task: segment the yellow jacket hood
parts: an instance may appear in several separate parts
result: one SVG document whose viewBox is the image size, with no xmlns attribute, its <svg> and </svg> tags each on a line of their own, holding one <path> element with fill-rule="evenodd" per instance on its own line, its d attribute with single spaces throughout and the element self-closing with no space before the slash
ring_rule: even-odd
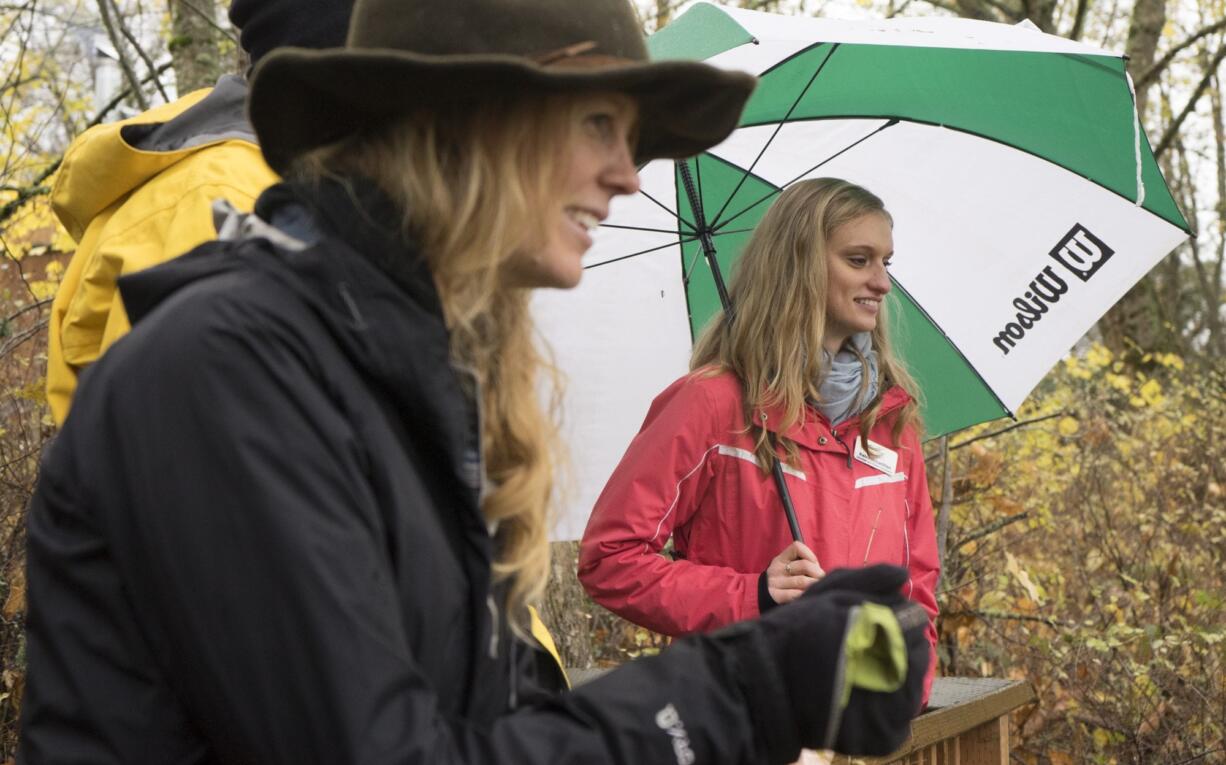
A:
<svg viewBox="0 0 1226 765">
<path fill-rule="evenodd" d="M 187 156 L 226 140 L 240 140 L 256 146 L 255 135 L 245 117 L 246 83 L 239 77 L 225 77 L 212 89 L 202 89 L 126 120 L 92 127 L 76 139 L 67 151 L 52 192 L 52 204 L 56 214 L 74 240 L 79 242 L 93 219 L 117 202 Z"/>
<path fill-rule="evenodd" d="M 239 77 L 225 77 L 213 89 L 201 90 L 127 120 L 90 129 L 72 143 L 51 193 L 53 209 L 78 246 L 66 270 L 52 307 L 49 329 L 47 395 L 54 419 L 61 423 L 67 414 L 80 370 L 95 361 L 108 346 L 128 331 L 129 322 L 115 283 L 119 277 L 169 260 L 215 237 L 211 207 L 214 200 L 225 199 L 243 212 L 251 209 L 257 196 L 277 178 L 264 162 L 245 116 L 246 82 Z"/>
</svg>

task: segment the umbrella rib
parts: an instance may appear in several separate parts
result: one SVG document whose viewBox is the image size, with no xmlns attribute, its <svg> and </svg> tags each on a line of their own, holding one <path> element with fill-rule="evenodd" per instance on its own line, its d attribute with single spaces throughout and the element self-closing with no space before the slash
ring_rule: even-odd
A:
<svg viewBox="0 0 1226 765">
<path fill-rule="evenodd" d="M 661 250 L 669 247 L 687 244 L 697 240 L 697 236 L 696 237 L 682 238 L 677 242 L 671 242 L 648 249 L 610 259 L 589 265 L 584 266 L 584 270 L 588 270 L 647 254 Z"/>
<path fill-rule="evenodd" d="M 683 286 L 688 288 L 697 260 L 702 253 L 702 248 L 700 247 L 696 249 L 696 250 L 688 265 L 683 269 Z M 689 241 L 694 241 L 697 239 L 692 239 Z M 687 315 L 689 313 L 687 309 Z"/>
<path fill-rule="evenodd" d="M 657 228 L 633 226 L 613 224 L 601 223 L 599 228 L 604 228 L 624 230 L 629 230 L 645 232 L 667 234 L 674 235 L 678 233 L 676 229 L 661 229 Z"/>
<path fill-rule="evenodd" d="M 691 232 L 695 231 L 693 224 L 686 220 L 676 212 L 671 210 L 661 202 L 640 188 L 639 193 L 677 220 L 681 224 L 687 227 Z M 666 233 L 675 233 L 670 231 L 665 232 Z"/>
<path fill-rule="evenodd" d="M 722 222 L 714 229 L 717 231 L 751 210 L 763 202 L 778 194 L 784 189 L 831 161 L 890 127 L 899 124 L 899 119 L 893 118 L 870 133 L 860 138 L 782 184 L 781 187 L 770 192 Z"/>
<path fill-rule="evenodd" d="M 777 122 L 774 130 L 750 165 L 746 168 L 737 184 L 720 209 L 709 224 L 714 228 L 745 182 L 753 172 L 756 166 L 782 128 L 787 122 L 816 79 L 821 73 L 828 62 L 841 44 L 834 43 L 827 55 L 801 90 L 783 118 Z"/>
<path fill-rule="evenodd" d="M 1107 185 L 1101 180 L 1066 164 L 1055 160 L 1036 151 L 1001 139 L 989 134 L 952 124 L 909 116 L 893 116 L 886 114 L 829 114 L 805 119 L 816 121 L 851 119 L 855 120 L 874 119 L 883 119 L 891 121 L 882 128 L 901 122 L 916 125 L 935 127 L 956 132 L 1003 146 L 1054 166 L 1065 172 L 1075 175 L 1097 186 L 1106 192 L 1125 200 L 1135 206 L 1135 199 Z M 1193 231 L 1186 225 L 1180 225 L 1146 207 L 1141 206 L 1147 213 L 1177 228 L 1190 236 Z M 757 124 L 742 125 L 739 129 L 774 124 L 769 121 Z M 798 176 L 782 185 L 785 187 L 803 176 Z M 826 160 L 805 172 L 810 172 L 825 163 Z M 764 200 L 758 200 L 750 209 Z M 724 161 L 738 170 L 734 164 Z M 728 221 L 724 221 L 719 225 L 724 225 Z"/>
</svg>

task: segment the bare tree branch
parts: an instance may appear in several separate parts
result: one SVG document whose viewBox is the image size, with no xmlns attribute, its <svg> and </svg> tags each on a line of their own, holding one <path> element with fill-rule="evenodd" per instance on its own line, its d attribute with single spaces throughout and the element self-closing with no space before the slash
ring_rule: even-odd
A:
<svg viewBox="0 0 1226 765">
<path fill-rule="evenodd" d="M 1226 29 L 1226 17 L 1203 28 L 1188 38 L 1167 51 L 1161 58 L 1152 65 L 1134 82 L 1134 86 L 1139 89 L 1145 87 L 1164 70 L 1179 53 L 1211 34 Z"/>
<path fill-rule="evenodd" d="M 1197 103 L 1212 81 L 1217 68 L 1226 58 L 1226 43 L 1218 51 L 1210 62 L 1201 80 L 1197 85 L 1185 106 L 1177 116 L 1168 126 L 1153 151 L 1155 158 L 1159 158 L 1170 146 L 1175 139 L 1184 121 L 1194 109 Z"/>
<path fill-rule="evenodd" d="M 201 8 L 196 3 L 189 0 L 176 0 L 179 4 L 189 9 L 217 31 L 226 37 L 237 46 L 240 42 L 239 38 L 235 35 L 233 29 L 227 25 L 222 25 L 217 22 L 214 16 L 208 13 Z M 657 0 L 662 4 L 666 0 Z"/>
<path fill-rule="evenodd" d="M 1077 626 L 1073 623 L 1068 623 L 1054 618 L 1000 611 L 979 609 L 964 609 L 956 611 L 946 611 L 941 616 L 946 619 L 961 616 L 973 616 L 987 620 L 1003 620 L 1024 621 L 1041 623 L 1053 627 L 1070 627 Z"/>
<path fill-rule="evenodd" d="M 958 541 L 954 548 L 955 550 L 959 550 L 970 543 L 982 538 L 990 535 L 1012 524 L 1031 517 L 1028 511 L 1023 512 L 1008 516 L 981 527 L 970 532 Z"/>
<path fill-rule="evenodd" d="M 149 109 L 149 103 L 140 88 L 140 82 L 129 60 L 122 38 L 116 27 L 116 23 L 111 17 L 109 0 L 97 0 L 100 16 L 109 38 L 113 46 L 122 71 L 129 84 L 130 91 L 142 111 Z"/>
<path fill-rule="evenodd" d="M 116 26 L 125 39 L 132 45 L 137 54 L 145 64 L 148 72 L 154 73 L 157 68 L 154 62 L 144 50 L 127 25 L 120 21 Z M 152 81 L 163 100 L 167 103 L 171 100 L 161 83 L 159 78 L 155 76 Z M 101 0 L 102 3 L 109 3 L 117 18 L 121 15 L 115 0 Z"/>
<path fill-rule="evenodd" d="M 1080 40 L 1084 32 L 1085 21 L 1091 0 L 1078 0 L 1075 12 L 1073 26 L 1069 34 L 1069 38 L 1073 40 Z"/>
<path fill-rule="evenodd" d="M 13 350 L 31 339 L 39 337 L 45 330 L 48 320 L 43 318 L 28 328 L 10 337 L 0 348 L 0 358 L 13 352 Z"/>
<path fill-rule="evenodd" d="M 23 191 L 19 191 L 17 197 L 0 208 L 0 224 L 14 215 L 29 199 L 50 192 L 50 187 L 42 186 L 43 182 L 58 170 L 64 157 L 60 156 L 39 174 Z M 126 89 L 117 95 L 94 116 L 86 126 L 86 129 L 102 123 L 106 116 L 123 102 L 131 92 L 131 89 Z M 159 67 L 153 76 L 158 75 L 170 68 L 171 64 L 167 63 Z"/>
<path fill-rule="evenodd" d="M 988 439 L 1017 429 L 1065 415 L 1066 411 L 1062 410 L 1054 413 L 1016 422 L 1000 429 L 958 442 L 950 447 L 951 451 L 960 449 L 978 441 Z M 938 451 L 925 456 L 925 462 L 930 462 L 941 456 L 942 452 Z"/>
<path fill-rule="evenodd" d="M 904 0 L 901 4 L 896 7 L 893 7 L 893 0 L 891 0 L 891 7 L 886 14 L 886 18 L 893 18 L 902 13 L 908 8 L 912 0 Z"/>
</svg>

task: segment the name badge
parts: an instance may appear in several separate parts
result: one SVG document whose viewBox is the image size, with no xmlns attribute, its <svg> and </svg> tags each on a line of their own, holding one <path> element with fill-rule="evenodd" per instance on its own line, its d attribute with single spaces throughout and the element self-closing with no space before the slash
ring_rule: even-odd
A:
<svg viewBox="0 0 1226 765">
<path fill-rule="evenodd" d="M 853 455 L 856 460 L 888 475 L 893 475 L 896 471 L 898 459 L 898 453 L 871 440 L 867 441 L 869 449 L 865 449 L 859 436 L 856 437 Z"/>
</svg>

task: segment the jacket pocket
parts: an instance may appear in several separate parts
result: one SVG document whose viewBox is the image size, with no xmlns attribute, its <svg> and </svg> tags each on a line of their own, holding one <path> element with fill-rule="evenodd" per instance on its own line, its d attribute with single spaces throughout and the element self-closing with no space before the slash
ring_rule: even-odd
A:
<svg viewBox="0 0 1226 765">
<path fill-rule="evenodd" d="M 887 474 L 875 473 L 856 478 L 854 482 L 854 504 L 857 516 L 855 524 L 858 530 L 853 535 L 854 542 L 848 560 L 854 565 L 868 565 L 876 563 L 887 563 L 906 567 L 909 561 L 908 518 L 909 514 L 906 504 L 907 475 L 903 473 Z"/>
</svg>

